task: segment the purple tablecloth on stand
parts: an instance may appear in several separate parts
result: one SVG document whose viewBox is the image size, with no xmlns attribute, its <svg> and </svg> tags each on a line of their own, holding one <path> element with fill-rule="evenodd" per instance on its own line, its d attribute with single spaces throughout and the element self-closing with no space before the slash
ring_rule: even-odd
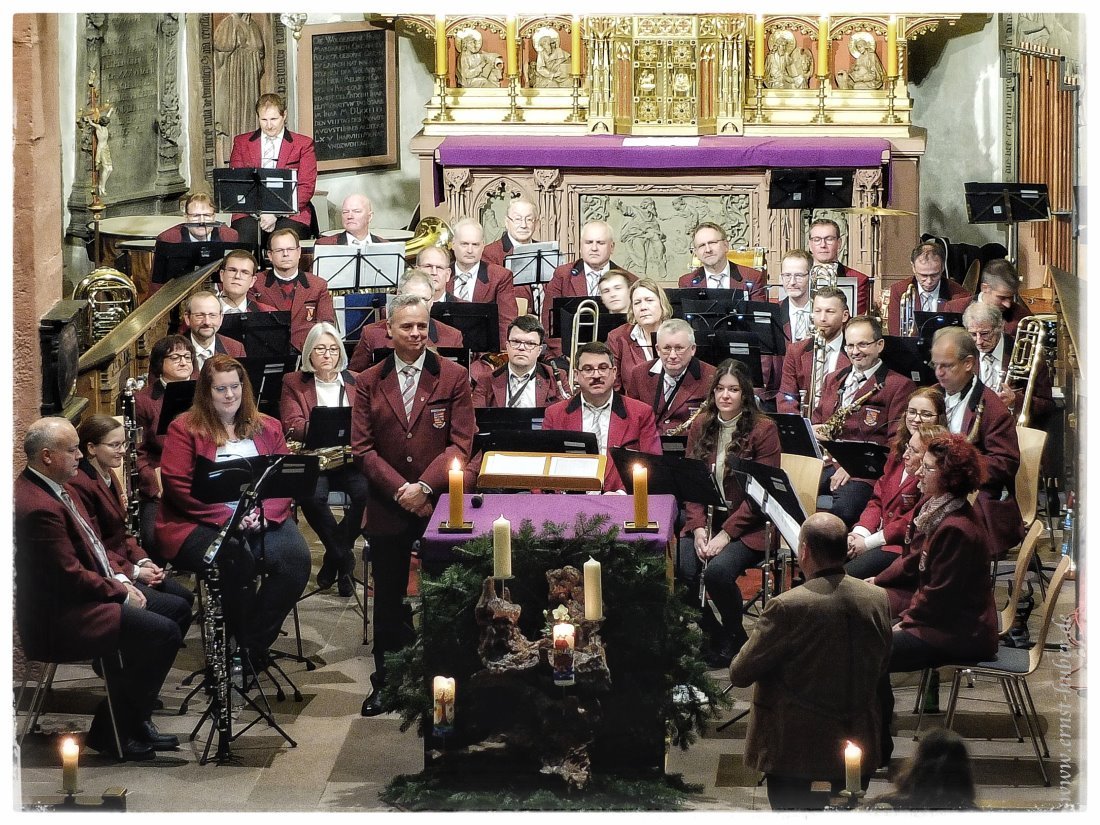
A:
<svg viewBox="0 0 1100 825">
<path fill-rule="evenodd" d="M 454 558 L 451 548 L 481 536 L 492 535 L 492 522 L 502 515 L 511 521 L 513 531 L 518 531 L 523 520 L 531 520 L 536 530 L 540 531 L 544 522 L 564 523 L 571 530 L 579 513 L 588 517 L 607 513 L 613 525 L 634 519 L 633 496 L 623 495 L 487 494 L 483 496 L 483 506 L 476 509 L 471 506 L 471 495 L 465 495 L 465 519 L 474 525 L 472 534 L 440 533 L 439 525 L 447 520 L 449 512 L 449 496 L 445 494 L 440 498 L 421 542 L 421 558 L 426 561 L 446 561 Z M 649 519 L 658 522 L 659 529 L 657 533 L 619 534 L 622 540 L 644 546 L 655 554 L 664 554 L 673 532 L 676 513 L 675 497 L 667 495 L 651 495 L 649 499 Z"/>
</svg>

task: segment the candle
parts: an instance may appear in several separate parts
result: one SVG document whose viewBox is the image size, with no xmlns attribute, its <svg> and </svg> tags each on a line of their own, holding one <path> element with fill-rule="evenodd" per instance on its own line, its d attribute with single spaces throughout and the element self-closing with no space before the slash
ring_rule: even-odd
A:
<svg viewBox="0 0 1100 825">
<path fill-rule="evenodd" d="M 575 627 L 570 623 L 563 622 L 554 625 L 552 638 L 553 642 L 552 665 L 554 683 L 559 686 L 568 686 L 574 684 L 574 665 Z"/>
<path fill-rule="evenodd" d="M 493 522 L 493 560 L 494 578 L 500 579 L 511 577 L 511 548 L 510 543 L 511 539 L 510 522 L 502 515 Z"/>
<path fill-rule="evenodd" d="M 78 782 L 78 767 L 79 747 L 74 738 L 68 737 L 63 740 L 61 751 L 63 772 L 62 789 L 66 794 L 74 794 L 79 791 Z"/>
<path fill-rule="evenodd" d="M 573 651 L 575 646 L 575 627 L 571 623 L 563 622 L 554 625 L 553 632 L 553 646 L 556 651 Z"/>
<path fill-rule="evenodd" d="M 435 75 L 447 75 L 447 56 L 446 19 L 444 15 L 435 15 Z"/>
<path fill-rule="evenodd" d="M 861 767 L 862 751 L 857 745 L 850 741 L 848 741 L 844 750 L 845 776 L 845 786 L 847 790 L 853 793 L 858 793 L 861 789 Z"/>
<path fill-rule="evenodd" d="M 890 15 L 887 27 L 887 75 L 892 78 L 898 76 L 897 24 L 897 15 Z"/>
<path fill-rule="evenodd" d="M 462 527 L 464 523 L 463 500 L 463 472 L 456 457 L 448 473 L 449 491 L 449 516 L 448 527 Z"/>
<path fill-rule="evenodd" d="M 602 592 L 602 565 L 591 557 L 583 566 L 584 584 L 584 604 L 586 620 L 599 620 L 603 618 Z"/>
<path fill-rule="evenodd" d="M 635 464 L 633 468 L 633 491 L 635 528 L 644 528 L 648 526 L 648 477 L 646 468 L 640 464 Z"/>
<path fill-rule="evenodd" d="M 754 24 L 753 72 L 754 77 L 758 78 L 762 78 L 764 74 L 765 56 L 765 40 L 764 19 L 762 14 L 756 14 Z"/>
<path fill-rule="evenodd" d="M 818 39 L 818 66 L 817 75 L 824 78 L 828 73 L 829 51 L 829 20 L 828 16 L 819 16 Z"/>
<path fill-rule="evenodd" d="M 579 15 L 573 15 L 572 19 L 571 40 L 571 75 L 578 76 L 582 74 L 582 54 L 581 19 Z"/>
<path fill-rule="evenodd" d="M 517 74 L 517 50 L 516 17 L 509 15 L 506 19 L 506 63 L 507 73 L 510 77 Z"/>
<path fill-rule="evenodd" d="M 454 715 L 455 681 L 453 677 L 435 676 L 433 680 L 433 726 L 437 735 L 449 732 L 453 723 Z"/>
</svg>

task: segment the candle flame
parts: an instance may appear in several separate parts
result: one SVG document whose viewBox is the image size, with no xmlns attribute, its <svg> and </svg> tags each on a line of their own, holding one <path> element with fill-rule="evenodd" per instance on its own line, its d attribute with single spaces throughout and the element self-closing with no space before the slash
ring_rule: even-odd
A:
<svg viewBox="0 0 1100 825">
<path fill-rule="evenodd" d="M 851 741 L 849 739 L 846 743 L 845 754 L 850 756 L 861 755 L 862 751 L 860 747 Z"/>
<path fill-rule="evenodd" d="M 451 467 L 452 470 L 457 471 L 461 468 L 457 457 L 453 459 Z"/>
<path fill-rule="evenodd" d="M 63 755 L 72 756 L 79 754 L 79 747 L 74 738 L 68 737 L 63 740 L 61 750 Z"/>
</svg>

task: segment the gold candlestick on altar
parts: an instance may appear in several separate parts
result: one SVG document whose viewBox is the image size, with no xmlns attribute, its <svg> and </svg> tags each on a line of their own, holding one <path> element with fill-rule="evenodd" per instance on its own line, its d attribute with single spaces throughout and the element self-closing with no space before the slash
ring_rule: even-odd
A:
<svg viewBox="0 0 1100 825">
<path fill-rule="evenodd" d="M 586 116 L 582 116 L 579 103 L 582 78 L 580 74 L 572 74 L 572 111 L 566 118 L 566 122 L 578 122 L 586 120 Z"/>
<path fill-rule="evenodd" d="M 895 85 L 898 79 L 897 75 L 887 76 L 888 107 L 888 111 L 883 120 L 883 124 L 893 124 L 902 123 L 901 118 L 896 115 L 895 110 Z"/>
<path fill-rule="evenodd" d="M 436 91 L 439 101 L 439 110 L 432 118 L 432 122 L 450 122 L 454 120 L 447 108 L 446 98 L 447 90 L 447 75 L 445 73 L 435 75 Z"/>
<path fill-rule="evenodd" d="M 813 119 L 813 123 L 827 123 L 832 121 L 825 111 L 827 74 L 819 74 L 817 78 L 818 82 L 818 109 L 817 113 Z"/>
<path fill-rule="evenodd" d="M 518 74 L 511 74 L 508 79 L 509 81 L 509 112 L 504 118 L 504 122 L 521 122 L 524 120 L 523 113 L 518 110 L 517 101 L 519 86 L 519 78 Z"/>
</svg>

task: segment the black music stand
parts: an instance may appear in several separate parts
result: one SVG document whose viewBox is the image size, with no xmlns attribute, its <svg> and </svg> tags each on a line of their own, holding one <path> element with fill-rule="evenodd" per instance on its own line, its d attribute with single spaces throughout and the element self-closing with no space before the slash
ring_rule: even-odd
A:
<svg viewBox="0 0 1100 825">
<path fill-rule="evenodd" d="M 554 271 L 562 262 L 562 255 L 557 240 L 516 245 L 513 250 L 505 259 L 504 266 L 513 273 L 513 282 L 516 286 L 531 285 L 535 306 L 528 308 L 528 313 L 539 317 L 541 312 L 542 294 L 542 287 L 552 279 Z"/>
<path fill-rule="evenodd" d="M 595 433 L 565 430 L 513 430 L 499 429 L 491 432 L 479 433 L 475 436 L 474 452 L 485 451 L 549 453 L 561 453 L 595 455 L 599 454 L 597 439 Z"/>
<path fill-rule="evenodd" d="M 721 289 L 706 287 L 683 288 L 666 289 L 665 293 L 673 310 L 673 317 L 683 318 L 685 312 L 692 312 L 699 313 L 704 312 L 719 313 L 718 304 L 731 307 L 720 312 L 723 315 L 733 311 L 747 298 L 744 289 Z M 710 309 L 699 306 L 699 302 L 705 302 L 715 305 Z M 693 302 L 690 310 L 685 307 L 685 302 Z"/>
<path fill-rule="evenodd" d="M 372 291 L 380 289 L 396 289 L 399 280 L 405 269 L 405 244 L 398 242 L 369 244 L 366 248 L 347 245 L 314 244 L 312 272 L 327 282 L 329 290 L 350 290 L 356 292 Z"/>
<path fill-rule="evenodd" d="M 189 410 L 192 406 L 197 382 L 193 380 L 170 382 L 164 385 L 163 399 L 159 418 L 156 427 L 156 435 L 165 435 L 170 424 L 178 415 Z"/>
<path fill-rule="evenodd" d="M 433 303 L 431 310 L 431 317 L 455 327 L 462 332 L 464 346 L 474 352 L 500 352 L 500 335 L 498 317 L 498 308 L 496 303 L 482 303 L 451 301 Z"/>
<path fill-rule="evenodd" d="M 1007 223 L 1009 234 L 1007 247 L 1009 251 L 1015 253 L 1017 246 L 1017 223 L 1024 222 L 1048 220 L 1050 213 L 1048 187 L 1046 183 L 1015 183 L 995 182 L 991 183 L 965 182 L 964 187 L 964 197 L 969 223 Z"/>
<path fill-rule="evenodd" d="M 240 342 L 250 357 L 269 359 L 281 359 L 290 349 L 290 312 L 277 310 L 264 312 L 227 313 L 223 315 L 219 333 Z"/>
<path fill-rule="evenodd" d="M 257 225 L 257 241 L 256 248 L 257 260 L 262 259 L 261 231 L 259 226 L 261 214 L 292 215 L 299 213 L 297 170 L 255 167 L 237 168 L 213 168 L 212 173 L 214 193 L 217 211 L 221 212 L 253 214 Z"/>
<path fill-rule="evenodd" d="M 908 377 L 915 383 L 922 386 L 929 386 L 937 384 L 934 371 L 928 364 L 929 356 L 927 352 L 922 353 L 918 339 L 914 337 L 895 336 L 883 335 L 884 345 L 881 357 L 888 368 Z"/>
<path fill-rule="evenodd" d="M 786 338 L 780 316 L 780 308 L 778 304 L 768 302 L 746 301 L 738 311 L 719 320 L 714 326 L 717 331 L 726 328 L 753 332 L 759 337 L 762 354 L 783 356 L 786 351 Z"/>
<path fill-rule="evenodd" d="M 627 322 L 625 313 L 611 313 L 607 312 L 599 297 L 589 296 L 558 296 L 553 299 L 549 314 L 550 328 L 547 332 L 548 336 L 563 339 L 570 337 L 566 333 L 571 331 L 573 317 L 582 303 L 586 301 L 594 301 L 599 308 L 599 329 L 608 331 Z M 605 317 L 612 320 L 604 322 Z"/>
<path fill-rule="evenodd" d="M 163 284 L 181 275 L 189 273 L 223 259 L 227 252 L 242 245 L 238 242 L 212 241 L 186 241 L 175 243 L 157 240 L 154 246 L 154 258 L 151 283 Z M 202 224 L 203 226 L 224 225 L 223 224 Z"/>
<path fill-rule="evenodd" d="M 853 479 L 879 479 L 883 474 L 889 451 L 889 447 L 872 442 L 822 440 L 821 445 L 842 468 L 846 470 Z"/>
<path fill-rule="evenodd" d="M 768 413 L 777 426 L 782 452 L 819 458 L 823 457 L 821 449 L 809 419 L 796 414 Z"/>
<path fill-rule="evenodd" d="M 836 169 L 793 168 L 795 169 L 772 169 L 768 209 L 850 209 L 852 204 L 853 170 L 840 168 Z"/>
<path fill-rule="evenodd" d="M 536 407 L 485 407 L 475 409 L 475 418 L 479 434 L 501 431 L 526 432 L 541 430 L 546 408 Z"/>
<path fill-rule="evenodd" d="M 927 359 L 931 357 L 932 340 L 936 332 L 940 329 L 951 326 L 963 326 L 962 313 L 942 312 L 930 313 L 922 311 L 915 311 L 914 316 L 915 325 L 917 332 L 918 350 Z"/>
<path fill-rule="evenodd" d="M 676 457 L 686 457 L 686 451 L 687 435 L 673 435 L 675 436 L 662 435 L 660 439 L 662 447 L 662 454 L 667 456 Z"/>
<path fill-rule="evenodd" d="M 629 494 L 633 495 L 633 465 L 638 464 L 647 469 L 649 494 L 658 495 L 674 495 L 679 502 L 697 503 L 706 506 L 723 507 L 725 501 L 709 466 L 703 460 L 671 455 L 658 455 L 637 451 L 622 447 L 611 447 L 609 453 Z"/>
<path fill-rule="evenodd" d="M 729 357 L 739 361 L 748 369 L 753 387 L 762 388 L 764 381 L 761 356 L 762 352 L 759 337 L 753 332 L 741 332 L 725 330 L 710 330 L 702 333 L 697 333 L 697 349 L 699 359 L 716 367 Z"/>
<path fill-rule="evenodd" d="M 264 413 L 279 419 L 279 407 L 283 377 L 286 373 L 294 371 L 299 356 L 282 354 L 271 357 L 249 356 L 237 359 L 243 366 L 250 379 L 258 409 Z"/>
<path fill-rule="evenodd" d="M 455 362 L 469 371 L 471 359 L 471 350 L 466 347 L 435 347 L 435 351 L 440 357 Z M 394 351 L 392 347 L 380 347 L 372 351 L 372 365 L 380 363 L 392 355 Z"/>
</svg>

